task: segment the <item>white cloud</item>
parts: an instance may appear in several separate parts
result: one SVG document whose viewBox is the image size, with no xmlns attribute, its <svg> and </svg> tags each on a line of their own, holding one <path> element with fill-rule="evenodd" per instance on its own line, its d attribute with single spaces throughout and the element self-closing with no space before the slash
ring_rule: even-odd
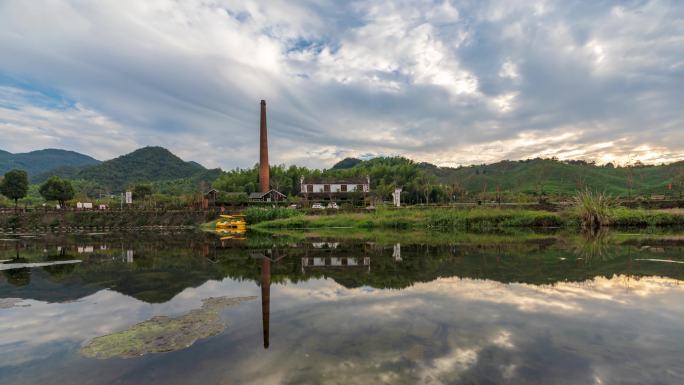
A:
<svg viewBox="0 0 684 385">
<path fill-rule="evenodd" d="M 137 143 L 130 136 L 127 129 L 101 114 L 80 104 L 55 106 L 41 106 L 35 104 L 36 98 L 42 98 L 41 94 L 33 93 L 10 87 L 0 87 L 0 135 L 3 139 L 3 146 L 5 150 L 20 151 L 26 150 L 32 147 L 51 148 L 59 147 L 66 148 L 77 148 L 87 154 L 101 159 L 105 159 L 116 156 L 132 147 L 136 147 Z"/>
<path fill-rule="evenodd" d="M 100 1 L 97 5 L 60 0 L 45 2 L 4 1 L 0 7 L 0 83 L 5 91 L 0 118 L 3 134 L 18 138 L 3 141 L 3 149 L 29 150 L 54 145 L 108 158 L 144 145 L 163 145 L 187 158 L 213 166 L 230 168 L 255 164 L 257 157 L 258 100 L 268 99 L 272 160 L 327 167 L 342 156 L 365 153 L 398 154 L 447 165 L 481 160 L 466 154 L 533 135 L 540 142 L 553 141 L 559 132 L 574 132 L 558 154 L 603 159 L 631 159 L 652 162 L 677 159 L 684 149 L 684 121 L 679 104 L 684 91 L 684 5 L 658 0 L 635 3 L 568 3 L 560 1 L 499 1 L 465 2 L 418 0 L 343 3 L 324 0 L 298 1 Z M 39 92 L 45 97 L 69 101 L 60 108 L 24 97 L 21 92 Z M 522 148 L 486 156 L 490 161 L 544 151 Z M 114 138 L 95 152 L 89 149 L 111 134 Z M 591 148 L 593 143 L 614 143 L 597 153 Z M 19 111 L 7 106 L 21 104 Z"/>
<path fill-rule="evenodd" d="M 518 79 L 520 75 L 519 74 L 518 69 L 516 64 L 514 63 L 509 59 L 507 59 L 502 65 L 499 74 L 500 77 L 514 80 Z"/>
<path fill-rule="evenodd" d="M 513 103 L 518 93 L 513 92 L 504 94 L 503 94 L 492 99 L 493 104 L 496 106 L 501 113 L 505 113 L 511 111 L 514 107 Z"/>
</svg>

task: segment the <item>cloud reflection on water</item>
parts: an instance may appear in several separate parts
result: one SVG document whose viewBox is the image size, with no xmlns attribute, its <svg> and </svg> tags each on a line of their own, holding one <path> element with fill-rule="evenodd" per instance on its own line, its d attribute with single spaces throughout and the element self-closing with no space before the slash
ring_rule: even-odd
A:
<svg viewBox="0 0 684 385">
<path fill-rule="evenodd" d="M 241 383 L 417 383 L 434 384 L 462 382 L 535 383 L 544 378 L 549 383 L 617 383 L 626 381 L 662 379 L 664 383 L 684 379 L 676 361 L 684 352 L 680 322 L 684 315 L 681 298 L 684 288 L 679 281 L 670 278 L 617 276 L 578 283 L 561 282 L 553 285 L 505 284 L 488 280 L 445 278 L 399 290 L 370 290 L 366 287 L 347 289 L 331 280 L 320 279 L 299 283 L 273 284 L 271 291 L 271 346 L 265 352 L 261 343 L 260 309 L 256 305 L 229 314 L 227 332 L 183 352 L 155 356 L 151 362 L 134 360 L 113 372 L 106 364 L 74 359 L 63 371 L 62 380 L 96 370 L 111 380 L 137 371 L 175 364 L 191 377 Z M 258 295 L 259 289 L 253 282 L 208 281 L 197 288 L 188 288 L 164 304 L 149 304 L 106 289 L 75 302 L 50 304 L 30 300 L 31 307 L 0 310 L 0 379 L 4 367 L 22 365 L 36 358 L 35 354 L 49 346 L 53 355 L 61 351 L 54 346 L 61 344 L 69 351 L 91 338 L 120 330 L 158 314 L 180 314 L 198 306 L 203 297 L 229 295 Z M 163 370 L 157 378 L 168 385 L 181 381 Z M 191 369 L 202 366 L 202 374 Z"/>
</svg>

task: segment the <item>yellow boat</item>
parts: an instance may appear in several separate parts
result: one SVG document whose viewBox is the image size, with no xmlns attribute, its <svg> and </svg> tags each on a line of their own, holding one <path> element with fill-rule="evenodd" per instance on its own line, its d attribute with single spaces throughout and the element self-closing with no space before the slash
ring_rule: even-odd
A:
<svg viewBox="0 0 684 385">
<path fill-rule="evenodd" d="M 239 233 L 246 232 L 247 228 L 246 220 L 244 215 L 220 215 L 222 220 L 217 221 L 215 226 L 217 230 L 229 231 Z"/>
<path fill-rule="evenodd" d="M 221 241 L 234 240 L 244 240 L 247 238 L 245 236 L 245 232 L 238 231 L 220 230 L 216 229 L 217 233 L 222 236 L 220 238 Z"/>
</svg>

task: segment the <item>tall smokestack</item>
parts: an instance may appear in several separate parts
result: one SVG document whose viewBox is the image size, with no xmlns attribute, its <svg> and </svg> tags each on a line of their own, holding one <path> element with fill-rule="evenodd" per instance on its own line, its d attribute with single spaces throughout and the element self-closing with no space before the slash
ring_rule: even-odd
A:
<svg viewBox="0 0 684 385">
<path fill-rule="evenodd" d="M 260 169 L 259 173 L 260 191 L 264 193 L 270 191 L 270 178 L 269 171 L 268 152 L 267 129 L 266 106 L 265 100 L 261 100 L 260 129 Z"/>
</svg>

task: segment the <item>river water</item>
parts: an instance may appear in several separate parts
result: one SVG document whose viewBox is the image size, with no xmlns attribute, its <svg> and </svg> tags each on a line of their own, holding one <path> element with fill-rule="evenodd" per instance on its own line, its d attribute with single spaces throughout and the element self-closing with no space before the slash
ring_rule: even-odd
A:
<svg viewBox="0 0 684 385">
<path fill-rule="evenodd" d="M 131 234 L 84 234 L 5 237 L 0 245 L 0 384 L 541 384 L 684 384 L 684 234 L 618 233 L 600 234 L 596 237 L 552 233 L 492 234 L 442 234 L 385 233 L 270 236 L 223 237 L 207 233 L 145 233 Z M 223 302 L 218 305 L 202 301 L 208 298 Z"/>
</svg>

